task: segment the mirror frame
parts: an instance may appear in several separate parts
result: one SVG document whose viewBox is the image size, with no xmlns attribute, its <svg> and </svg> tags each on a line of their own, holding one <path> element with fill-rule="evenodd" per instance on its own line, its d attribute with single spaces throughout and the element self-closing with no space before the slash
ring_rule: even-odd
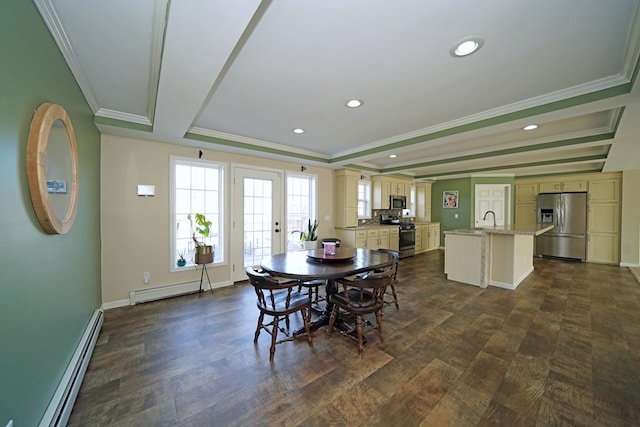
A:
<svg viewBox="0 0 640 427">
<path fill-rule="evenodd" d="M 66 234 L 71 228 L 75 219 L 77 207 L 78 169 L 77 148 L 75 134 L 70 118 L 62 106 L 49 103 L 43 103 L 37 109 L 31 122 L 28 139 L 27 152 L 27 175 L 32 203 L 38 219 L 44 231 L 50 234 Z M 48 141 L 52 126 L 56 120 L 60 120 L 64 125 L 71 155 L 72 179 L 70 187 L 70 200 L 68 209 L 64 218 L 58 218 L 51 203 L 47 187 L 47 167 L 46 163 Z"/>
</svg>

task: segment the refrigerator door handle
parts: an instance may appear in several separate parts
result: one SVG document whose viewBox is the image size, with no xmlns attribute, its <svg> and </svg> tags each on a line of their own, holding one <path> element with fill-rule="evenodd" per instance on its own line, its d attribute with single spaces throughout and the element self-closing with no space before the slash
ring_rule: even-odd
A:
<svg viewBox="0 0 640 427">
<path fill-rule="evenodd" d="M 560 201 L 560 212 L 561 228 L 564 229 L 565 221 L 565 205 L 564 200 L 561 196 Z"/>
</svg>

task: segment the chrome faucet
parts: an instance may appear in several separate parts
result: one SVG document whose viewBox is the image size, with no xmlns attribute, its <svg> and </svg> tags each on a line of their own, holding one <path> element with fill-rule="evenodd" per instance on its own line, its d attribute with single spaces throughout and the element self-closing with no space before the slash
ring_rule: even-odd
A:
<svg viewBox="0 0 640 427">
<path fill-rule="evenodd" d="M 484 215 L 483 220 L 486 220 L 488 214 L 491 213 L 493 216 L 493 226 L 495 229 L 496 225 L 496 220 L 495 213 L 493 211 L 489 210 Z"/>
</svg>

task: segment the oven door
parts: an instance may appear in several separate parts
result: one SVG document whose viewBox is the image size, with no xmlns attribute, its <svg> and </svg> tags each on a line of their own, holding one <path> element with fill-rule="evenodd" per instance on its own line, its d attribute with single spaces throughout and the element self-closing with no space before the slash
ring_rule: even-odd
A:
<svg viewBox="0 0 640 427">
<path fill-rule="evenodd" d="M 400 258 L 403 258 L 415 255 L 415 229 L 400 229 L 399 240 L 399 254 Z"/>
</svg>

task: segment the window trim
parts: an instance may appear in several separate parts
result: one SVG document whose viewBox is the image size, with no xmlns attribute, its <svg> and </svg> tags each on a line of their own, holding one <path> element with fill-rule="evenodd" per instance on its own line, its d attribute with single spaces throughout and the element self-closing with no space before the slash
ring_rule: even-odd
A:
<svg viewBox="0 0 640 427">
<path fill-rule="evenodd" d="M 313 193 L 311 196 L 313 204 L 312 208 L 313 212 L 312 220 L 315 219 L 319 221 L 318 214 L 318 176 L 317 174 L 289 171 L 285 171 L 283 203 L 286 233 L 284 237 L 283 247 L 288 248 L 289 237 L 292 230 L 288 229 L 289 220 L 288 191 L 289 191 L 288 182 L 289 177 L 311 178 L 314 183 Z"/>
<path fill-rule="evenodd" d="M 363 180 L 358 181 L 358 187 L 362 184 L 366 183 L 368 187 L 368 197 L 367 201 L 369 206 L 368 213 L 369 211 L 369 215 L 365 215 L 361 216 L 359 213 L 359 208 L 358 211 L 358 219 L 371 219 L 372 217 L 372 184 L 371 180 L 367 179 L 363 179 Z M 359 206 L 359 203 L 360 199 L 358 198 L 357 202 Z M 359 196 L 359 187 L 357 193 Z"/>
<path fill-rule="evenodd" d="M 219 167 L 219 196 L 218 205 L 220 206 L 219 219 L 220 241 L 219 245 L 222 246 L 222 259 L 219 261 L 214 260 L 211 266 L 222 266 L 227 264 L 228 260 L 228 251 L 225 246 L 225 242 L 227 238 L 225 203 L 227 189 L 226 185 L 228 164 L 225 162 L 221 162 L 203 159 L 196 159 L 187 157 L 171 155 L 169 161 L 170 174 L 169 203 L 169 252 L 170 272 L 178 272 L 191 270 L 199 266 L 195 264 L 188 264 L 183 267 L 178 267 L 174 259 L 174 255 L 177 256 L 176 239 L 176 221 L 175 200 L 176 196 L 175 167 L 179 164 L 188 164 L 195 166 L 209 165 Z"/>
</svg>

